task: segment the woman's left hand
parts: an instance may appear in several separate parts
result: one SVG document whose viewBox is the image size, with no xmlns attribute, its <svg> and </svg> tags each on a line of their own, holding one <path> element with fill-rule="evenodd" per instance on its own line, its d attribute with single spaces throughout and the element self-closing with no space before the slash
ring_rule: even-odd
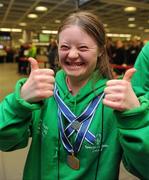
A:
<svg viewBox="0 0 149 180">
<path fill-rule="evenodd" d="M 136 70 L 135 68 L 132 68 L 126 71 L 124 76 L 122 80 L 110 80 L 107 82 L 107 86 L 104 91 L 105 92 L 105 96 L 103 100 L 103 104 L 104 104 L 116 110 L 121 111 L 129 110 L 140 106 L 140 103 L 132 88 L 131 83 L 131 79 Z"/>
</svg>

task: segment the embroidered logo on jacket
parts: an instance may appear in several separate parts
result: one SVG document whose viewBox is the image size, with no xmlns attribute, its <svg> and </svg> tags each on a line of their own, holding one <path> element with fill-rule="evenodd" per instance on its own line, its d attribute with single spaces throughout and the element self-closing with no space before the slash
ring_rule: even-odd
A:
<svg viewBox="0 0 149 180">
<path fill-rule="evenodd" d="M 96 137 L 96 139 L 94 145 L 85 145 L 85 148 L 91 150 L 92 152 L 96 152 L 103 151 L 103 149 L 108 147 L 108 145 L 104 144 L 101 143 L 101 134 L 97 134 Z"/>
<path fill-rule="evenodd" d="M 44 124 L 42 120 L 40 120 L 38 127 L 38 131 L 41 135 L 42 133 L 42 137 L 46 136 L 48 132 L 48 127 Z"/>
</svg>

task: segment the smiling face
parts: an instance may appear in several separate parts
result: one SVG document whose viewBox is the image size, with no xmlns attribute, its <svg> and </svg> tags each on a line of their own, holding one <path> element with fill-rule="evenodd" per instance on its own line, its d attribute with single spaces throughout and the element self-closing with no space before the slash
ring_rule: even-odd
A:
<svg viewBox="0 0 149 180">
<path fill-rule="evenodd" d="M 95 69 L 97 62 L 97 58 L 99 53 L 99 49 L 96 43 L 93 38 L 92 38 L 84 31 L 78 26 L 76 25 L 70 25 L 60 32 L 59 37 L 58 51 L 59 55 L 59 59 L 62 69 L 66 72 L 67 76 L 71 79 L 87 81 Z"/>
</svg>

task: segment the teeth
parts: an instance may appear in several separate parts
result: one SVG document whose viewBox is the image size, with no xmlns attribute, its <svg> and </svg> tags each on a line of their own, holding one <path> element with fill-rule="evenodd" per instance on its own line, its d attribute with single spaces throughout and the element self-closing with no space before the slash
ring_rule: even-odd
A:
<svg viewBox="0 0 149 180">
<path fill-rule="evenodd" d="M 80 66 L 84 63 L 79 62 L 73 63 L 75 62 L 65 62 L 69 65 L 76 66 Z"/>
</svg>

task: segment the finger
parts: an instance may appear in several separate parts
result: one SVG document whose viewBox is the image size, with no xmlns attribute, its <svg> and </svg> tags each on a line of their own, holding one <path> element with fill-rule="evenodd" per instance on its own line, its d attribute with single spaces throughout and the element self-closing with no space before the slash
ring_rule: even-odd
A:
<svg viewBox="0 0 149 180">
<path fill-rule="evenodd" d="M 125 73 L 123 79 L 124 80 L 128 81 L 129 82 L 130 82 L 133 75 L 136 71 L 136 69 L 134 68 L 130 68 L 132 69 L 128 69 Z"/>
<path fill-rule="evenodd" d="M 55 74 L 53 70 L 51 69 L 45 68 L 47 69 L 39 69 L 41 70 L 37 72 L 40 74 L 38 75 L 43 76 L 41 75 L 46 76 L 44 75 L 49 76 L 54 76 L 54 74 Z"/>
<path fill-rule="evenodd" d="M 123 85 L 124 83 L 122 80 L 114 79 L 107 81 L 106 85 L 108 86 L 112 86 Z"/>
<path fill-rule="evenodd" d="M 125 108 L 121 106 L 123 105 L 120 106 L 119 102 L 115 101 L 117 102 L 106 100 L 108 99 L 103 99 L 103 104 L 111 108 L 119 111 L 123 111 L 124 109 Z"/>
<path fill-rule="evenodd" d="M 107 86 L 104 90 L 105 94 L 108 94 L 119 93 L 123 92 L 123 86 L 119 85 L 115 86 Z"/>
<path fill-rule="evenodd" d="M 42 86 L 42 90 L 45 91 L 49 91 L 47 90 L 52 91 L 54 90 L 54 84 L 48 84 L 50 85 L 46 85 Z"/>
<path fill-rule="evenodd" d="M 54 76 L 49 76 L 51 77 L 47 76 L 40 76 L 40 78 L 38 78 L 38 80 L 40 83 L 49 85 L 50 84 L 54 84 L 55 80 Z"/>
<path fill-rule="evenodd" d="M 122 100 L 122 96 L 118 94 L 106 94 L 104 99 L 107 99 L 105 100 L 116 102 L 116 101 L 119 102 Z"/>
<path fill-rule="evenodd" d="M 38 63 L 34 58 L 30 57 L 28 59 L 29 63 L 30 61 L 31 67 L 31 71 L 39 69 Z"/>
</svg>

